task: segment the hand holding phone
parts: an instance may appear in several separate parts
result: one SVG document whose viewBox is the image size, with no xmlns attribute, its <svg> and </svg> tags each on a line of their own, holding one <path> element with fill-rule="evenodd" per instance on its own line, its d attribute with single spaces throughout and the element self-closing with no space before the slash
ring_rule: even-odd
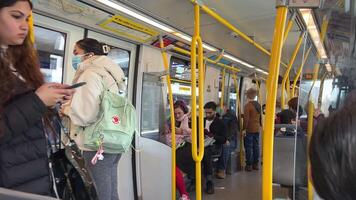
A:
<svg viewBox="0 0 356 200">
<path fill-rule="evenodd" d="M 65 88 L 66 89 L 72 89 L 80 87 L 86 84 L 86 82 L 81 82 L 77 83 Z"/>
</svg>

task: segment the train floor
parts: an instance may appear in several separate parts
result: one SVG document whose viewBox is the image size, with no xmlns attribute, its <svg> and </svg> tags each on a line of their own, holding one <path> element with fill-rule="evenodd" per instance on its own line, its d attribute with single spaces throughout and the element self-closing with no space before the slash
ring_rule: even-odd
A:
<svg viewBox="0 0 356 200">
<path fill-rule="evenodd" d="M 230 175 L 227 175 L 225 179 L 220 179 L 214 178 L 215 193 L 210 195 L 206 194 L 203 190 L 203 195 L 202 199 L 207 200 L 258 200 L 262 199 L 262 174 L 261 170 L 257 171 L 248 172 L 244 171 L 240 171 Z M 273 199 L 288 200 L 288 190 L 277 185 L 273 185 Z M 191 200 L 195 200 L 195 193 L 191 193 Z M 202 188 L 205 189 L 205 187 Z"/>
</svg>

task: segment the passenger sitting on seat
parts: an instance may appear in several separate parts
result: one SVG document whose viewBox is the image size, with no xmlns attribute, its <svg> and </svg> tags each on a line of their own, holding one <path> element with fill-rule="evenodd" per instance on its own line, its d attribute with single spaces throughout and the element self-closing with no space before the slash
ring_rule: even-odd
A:
<svg viewBox="0 0 356 200">
<path fill-rule="evenodd" d="M 188 112 L 189 112 L 188 108 L 184 102 L 179 100 L 174 103 L 174 112 L 176 132 L 176 138 L 175 136 L 176 142 L 176 148 L 178 148 L 184 145 L 186 141 L 191 143 L 191 128 L 190 130 L 189 125 Z M 180 200 L 189 200 L 189 194 L 186 189 L 183 176 L 181 171 L 176 165 L 176 187 L 177 187 L 180 194 L 181 195 Z M 169 119 L 167 124 L 165 132 L 166 144 L 170 146 L 172 145 L 172 141 L 171 128 L 170 120 Z"/>
<path fill-rule="evenodd" d="M 319 121 L 313 133 L 309 147 L 309 156 L 311 164 L 311 173 L 314 187 L 321 198 L 327 200 L 351 200 L 356 199 L 356 111 L 355 102 L 356 104 L 355 92 L 340 111 L 336 111 L 326 118 Z"/>
<path fill-rule="evenodd" d="M 217 105 L 213 102 L 209 102 L 204 105 L 205 113 L 206 117 L 204 119 L 204 124 L 206 137 L 212 137 L 215 141 L 214 146 L 221 149 L 222 145 L 226 143 L 226 128 L 222 120 L 216 117 L 216 109 Z M 193 185 L 194 183 L 195 172 L 194 168 L 195 164 L 192 158 L 191 145 L 190 143 L 186 143 L 183 147 L 177 150 L 177 164 L 184 172 L 188 173 L 188 176 L 192 179 Z M 204 151 L 204 156 L 202 161 L 202 165 L 204 169 L 204 175 L 206 179 L 206 191 L 209 195 L 214 193 L 214 186 L 212 176 L 213 175 L 212 156 L 214 149 L 212 145 L 206 145 Z"/>
<path fill-rule="evenodd" d="M 298 112 L 298 118 L 302 115 L 303 111 L 302 107 L 300 105 L 298 110 L 298 97 L 294 97 L 288 101 L 288 107 L 290 108 L 282 110 L 281 112 L 277 114 L 277 118 L 279 118 L 279 123 L 282 124 L 290 124 L 295 123 L 296 119 L 296 113 Z"/>
<path fill-rule="evenodd" d="M 227 139 L 225 144 L 223 144 L 222 151 L 217 164 L 217 170 L 216 177 L 220 179 L 224 179 L 226 175 L 226 169 L 227 165 L 230 155 L 230 151 L 232 148 L 236 148 L 237 139 L 238 127 L 238 120 L 236 115 L 234 111 L 230 110 L 227 105 L 224 105 L 224 113 L 222 117 L 222 121 L 223 121 L 226 127 L 227 133 Z"/>
</svg>

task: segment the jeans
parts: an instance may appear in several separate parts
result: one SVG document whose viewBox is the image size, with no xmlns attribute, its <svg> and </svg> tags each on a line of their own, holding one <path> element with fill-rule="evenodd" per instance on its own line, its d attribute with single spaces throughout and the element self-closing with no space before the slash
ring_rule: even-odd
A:
<svg viewBox="0 0 356 200">
<path fill-rule="evenodd" d="M 227 166 L 227 163 L 229 159 L 230 155 L 230 149 L 231 147 L 230 143 L 228 144 L 224 144 L 222 148 L 222 152 L 218 160 L 217 165 L 217 169 L 220 170 L 225 171 Z"/>
<path fill-rule="evenodd" d="M 259 162 L 259 134 L 258 132 L 256 133 L 247 133 L 244 139 L 244 143 L 246 155 L 246 165 L 258 164 Z"/>
<path fill-rule="evenodd" d="M 95 156 L 96 152 L 94 151 L 84 151 L 83 154 L 88 170 L 92 176 L 95 183 L 98 195 L 98 200 L 119 200 L 118 189 L 118 164 L 122 154 L 104 154 L 104 160 L 98 160 L 94 166 L 91 162 L 92 158 Z"/>
</svg>

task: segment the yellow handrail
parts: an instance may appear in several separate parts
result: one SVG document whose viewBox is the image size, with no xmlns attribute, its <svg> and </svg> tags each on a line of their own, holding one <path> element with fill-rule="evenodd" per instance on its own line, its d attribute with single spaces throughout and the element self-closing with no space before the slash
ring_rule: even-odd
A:
<svg viewBox="0 0 356 200">
<path fill-rule="evenodd" d="M 295 90 L 297 82 L 302 72 L 304 66 L 308 58 L 312 48 L 312 46 L 310 46 L 306 53 L 302 62 L 294 79 L 292 89 L 292 96 L 295 97 Z"/>
<path fill-rule="evenodd" d="M 285 87 L 287 79 L 289 76 L 290 71 L 293 65 L 299 50 L 303 40 L 303 38 L 305 34 L 303 32 L 299 37 L 295 48 L 290 61 L 288 65 L 288 67 L 284 75 L 282 82 L 281 102 L 281 108 L 284 109 L 285 109 Z"/>
<path fill-rule="evenodd" d="M 175 82 L 182 83 L 191 84 L 191 81 L 181 80 L 182 79 L 171 78 L 171 82 Z"/>
<path fill-rule="evenodd" d="M 269 97 L 266 103 L 266 112 L 264 136 L 263 145 L 263 163 L 262 190 L 263 200 L 272 200 L 272 187 L 273 165 L 273 158 L 274 126 L 275 110 L 277 91 L 279 70 L 282 48 L 283 41 L 283 37 L 287 15 L 288 8 L 284 6 L 277 8 L 277 13 L 275 21 L 275 25 L 271 57 L 269 68 L 269 74 L 267 82 L 268 89 L 269 93 Z"/>
<path fill-rule="evenodd" d="M 241 105 L 239 93 L 239 87 L 237 81 L 237 75 L 235 74 L 233 74 L 233 76 L 236 92 L 236 103 L 238 114 L 239 127 L 240 137 L 240 157 L 240 166 L 242 170 L 244 166 L 244 141 L 244 137 L 242 133 L 243 126 L 242 121 Z"/>
<path fill-rule="evenodd" d="M 309 148 L 310 140 L 312 135 L 313 129 L 313 121 L 314 109 L 314 105 L 312 101 L 309 101 L 308 110 L 308 125 L 307 132 L 308 142 L 308 146 Z M 308 164 L 307 162 L 308 168 L 308 200 L 313 200 L 313 188 L 311 179 L 310 168 L 310 162 L 308 158 Z"/>
<path fill-rule="evenodd" d="M 32 43 L 33 45 L 35 41 L 34 28 L 33 14 L 31 11 L 31 15 L 29 17 L 28 22 L 29 30 L 28 34 L 30 38 L 30 40 Z"/>
<path fill-rule="evenodd" d="M 290 31 L 293 25 L 294 20 L 296 13 L 294 12 L 288 21 L 288 23 L 286 29 L 284 33 L 284 38 L 283 43 L 284 45 L 288 37 Z"/>
<path fill-rule="evenodd" d="M 224 68 L 233 72 L 238 72 L 241 70 L 235 67 L 229 66 L 225 64 L 221 63 L 215 63 L 216 59 L 215 61 L 208 58 L 204 57 L 204 61 L 205 60 L 210 63 L 215 64 L 220 67 Z M 191 55 L 191 52 L 188 51 L 184 49 L 174 46 L 173 49 L 173 50 L 186 55 Z"/>
<path fill-rule="evenodd" d="M 243 39 L 253 45 L 258 49 L 260 50 L 269 56 L 271 56 L 271 53 L 266 49 L 252 39 L 244 33 L 235 27 L 230 23 L 208 7 L 204 5 L 200 5 L 201 9 L 222 24 L 237 34 Z M 197 4 L 197 0 L 189 0 L 192 2 L 196 4 Z M 286 64 L 282 62 L 282 66 L 283 64 L 286 68 L 287 66 Z"/>
<path fill-rule="evenodd" d="M 170 115 L 171 128 L 172 140 L 172 157 L 171 164 L 172 162 L 171 176 L 172 174 L 171 180 L 172 200 L 176 200 L 176 154 L 175 125 L 174 109 L 173 100 L 173 96 L 172 92 L 171 83 L 170 73 L 169 72 L 166 76 L 168 91 L 169 95 Z M 162 37 L 160 35 L 160 47 L 162 50 L 162 56 L 165 69 L 169 71 L 169 66 L 167 57 L 166 52 L 162 49 L 164 49 L 164 45 Z"/>
<path fill-rule="evenodd" d="M 192 99 L 192 114 L 191 118 L 192 122 L 192 156 L 195 162 L 196 182 L 196 200 L 202 200 L 201 181 L 201 162 L 203 158 L 204 154 L 204 132 L 203 128 L 204 124 L 203 117 L 204 116 L 203 109 L 203 103 L 204 99 L 203 94 L 204 81 L 203 56 L 203 50 L 202 41 L 200 37 L 200 8 L 198 4 L 195 4 L 194 7 L 194 35 L 192 39 L 191 46 L 191 85 L 192 91 L 191 95 Z M 198 54 L 199 90 L 199 149 L 198 151 L 197 134 L 197 126 L 196 119 L 197 121 L 196 112 L 196 68 L 197 60 L 196 51 L 196 47 L 198 47 Z"/>
<path fill-rule="evenodd" d="M 222 71 L 222 83 L 221 94 L 220 105 L 220 109 L 223 110 L 224 99 L 225 87 L 225 83 L 226 73 L 224 68 Z"/>
</svg>

